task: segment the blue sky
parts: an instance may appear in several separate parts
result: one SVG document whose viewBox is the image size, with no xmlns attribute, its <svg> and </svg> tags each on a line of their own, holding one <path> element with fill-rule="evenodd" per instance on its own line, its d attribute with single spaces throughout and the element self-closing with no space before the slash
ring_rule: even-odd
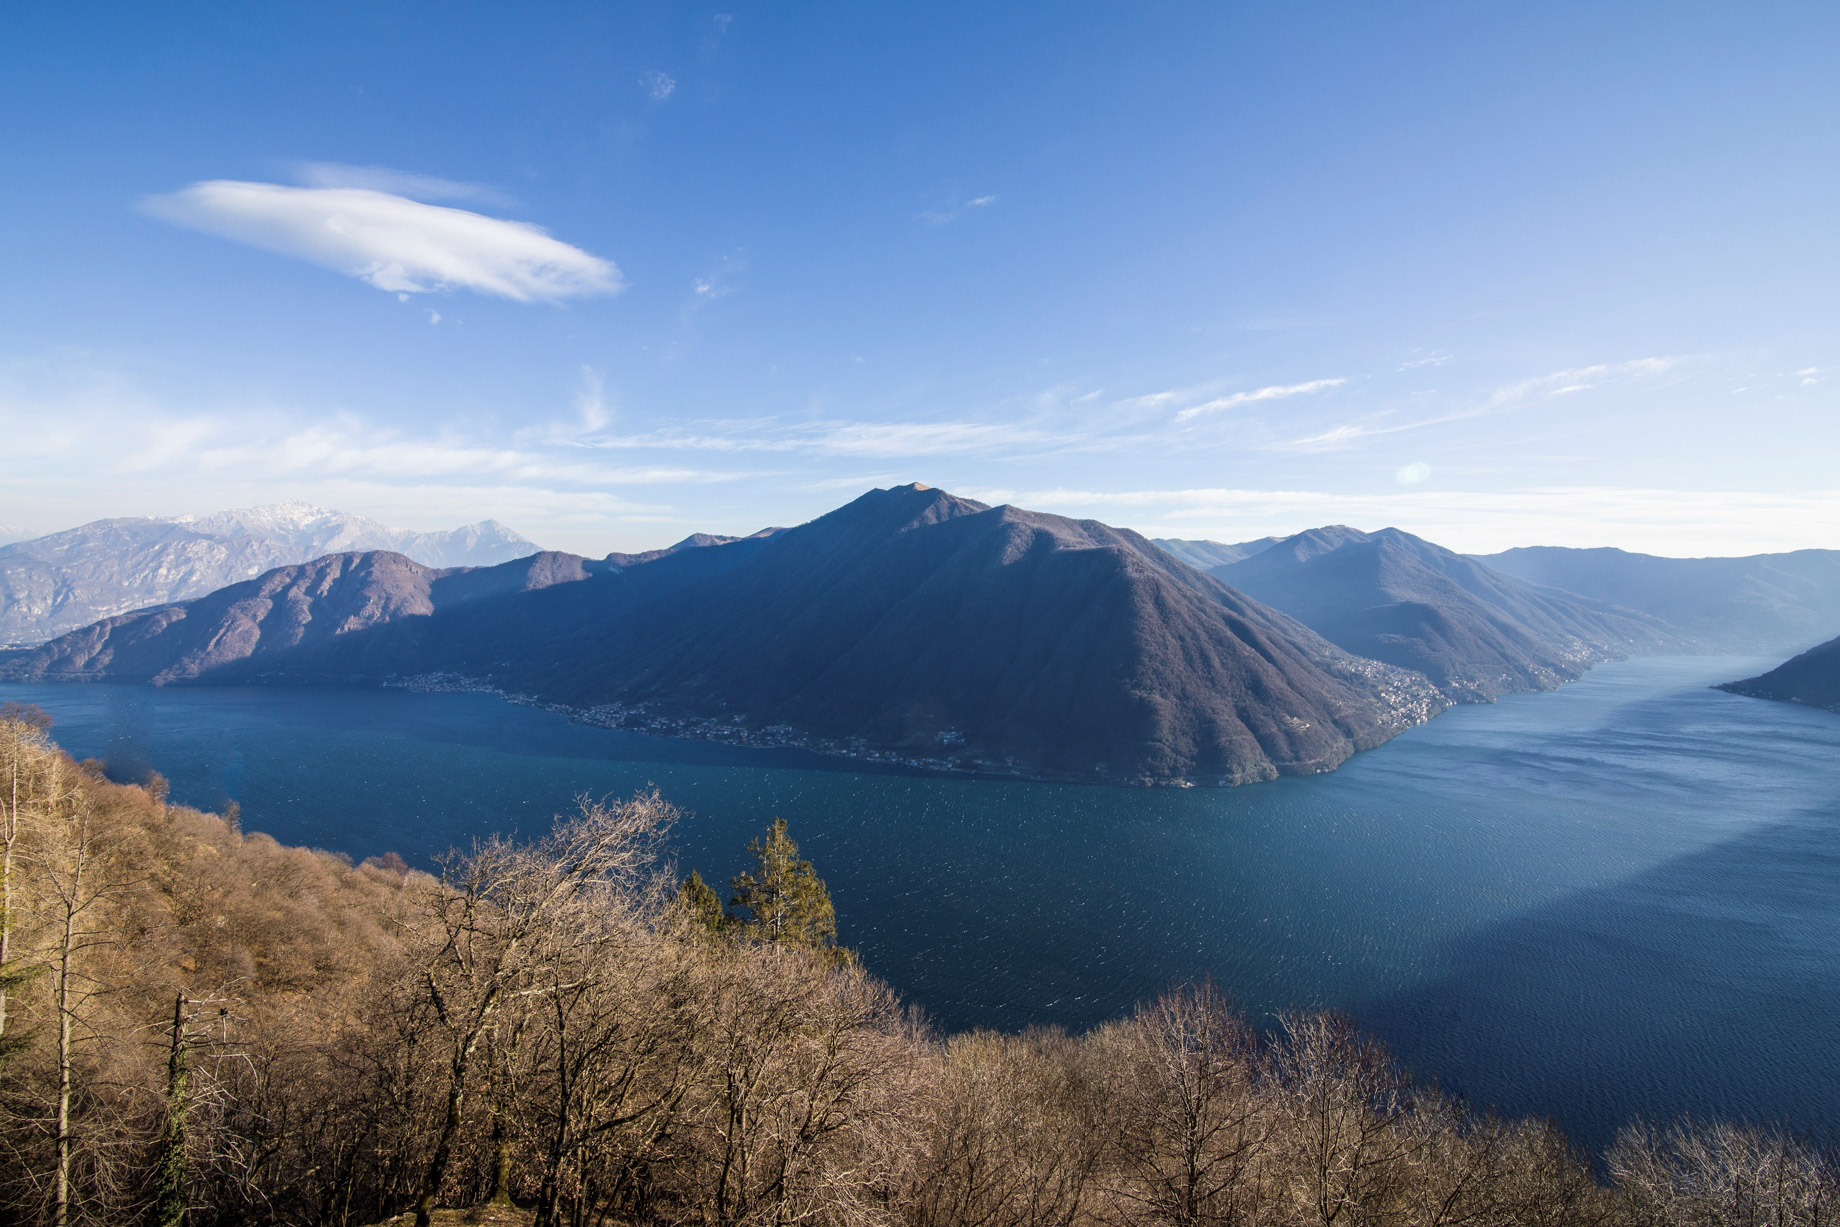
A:
<svg viewBox="0 0 1840 1227">
<path fill-rule="evenodd" d="M 1680 555 L 1840 545 L 1840 86 L 1840 10 L 1818 5 L 511 5 L 13 6 L 0 25 L 0 523 L 34 534 L 104 515 L 169 515 L 297 497 L 420 528 L 497 517 L 544 544 L 594 553 L 805 520 L 872 486 L 909 481 L 1169 535 L 1239 539 L 1331 522 L 1400 526 L 1461 549 L 1610 544 Z"/>
</svg>

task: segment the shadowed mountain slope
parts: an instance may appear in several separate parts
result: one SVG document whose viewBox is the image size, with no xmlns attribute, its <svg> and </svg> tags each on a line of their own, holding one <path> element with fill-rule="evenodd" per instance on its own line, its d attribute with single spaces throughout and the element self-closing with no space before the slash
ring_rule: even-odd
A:
<svg viewBox="0 0 1840 1227">
<path fill-rule="evenodd" d="M 346 646 L 364 643 L 363 632 L 477 601 L 584 579 L 607 565 L 565 554 L 542 553 L 491 568 L 436 570 L 391 552 L 334 554 L 306 563 L 278 569 L 195 600 L 107 618 L 10 661 L 8 675 L 61 679 L 150 681 L 158 684 L 217 676 L 258 677 L 296 662 L 325 662 L 345 656 Z M 354 659 L 334 678 L 318 675 L 298 677 L 302 681 L 340 680 L 361 674 L 361 665 Z"/>
<path fill-rule="evenodd" d="M 1327 769 L 1440 710 L 1444 699 L 1420 677 L 1345 653 L 1299 624 L 1161 552 L 1142 537 L 1096 523 L 982 505 L 918 486 L 873 492 L 811 523 L 773 535 L 686 549 L 628 566 L 556 556 L 540 576 L 504 567 L 442 575 L 376 556 L 322 560 L 185 606 L 101 623 L 6 666 L 13 675 L 212 681 L 379 681 L 393 674 L 456 673 L 642 727 L 842 750 L 886 750 L 929 760 L 1077 778 L 1247 780 Z M 182 651 L 165 657 L 149 645 L 159 639 Z M 195 624 L 178 638 L 158 622 Z"/>
<path fill-rule="evenodd" d="M 1804 652 L 1772 670 L 1757 677 L 1723 684 L 1717 688 L 1741 695 L 1803 704 L 1840 712 L 1840 638 L 1836 638 Z"/>
<path fill-rule="evenodd" d="M 291 501 L 272 506 L 169 519 L 109 519 L 0 548 L 0 644 L 35 644 L 108 615 L 198 597 L 273 569 L 336 553 L 391 550 L 433 567 L 491 564 L 537 553 L 537 546 L 493 520 L 450 531 L 425 533 L 393 529 L 366 518 Z"/>
<path fill-rule="evenodd" d="M 1811 550 L 1728 558 L 1668 558 L 1604 548 L 1525 547 L 1477 557 L 1480 562 L 1523 581 L 1605 601 L 1658 617 L 1693 640 L 1693 650 L 1759 653 L 1799 651 L 1840 632 L 1840 550 Z"/>
<path fill-rule="evenodd" d="M 1674 647 L 1677 638 L 1654 618 L 1573 595 L 1539 590 L 1396 528 L 1367 533 L 1340 525 L 1299 533 L 1241 562 L 1213 568 L 1210 573 L 1255 598 L 1289 614 L 1348 651 L 1422 672 L 1458 701 L 1488 701 L 1506 693 L 1549 689 L 1580 675 L 1591 663 Z"/>
</svg>

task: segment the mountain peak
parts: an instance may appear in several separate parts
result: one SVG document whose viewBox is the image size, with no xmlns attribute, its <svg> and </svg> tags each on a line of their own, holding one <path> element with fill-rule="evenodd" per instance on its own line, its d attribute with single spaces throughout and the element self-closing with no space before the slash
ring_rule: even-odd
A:
<svg viewBox="0 0 1840 1227">
<path fill-rule="evenodd" d="M 896 532 L 923 525 L 991 510 L 987 505 L 917 482 L 884 489 L 872 489 L 851 502 L 812 521 L 812 525 L 838 526 L 849 524 L 869 531 Z"/>
<path fill-rule="evenodd" d="M 427 572 L 394 555 L 346 555 L 276 571 L 198 600 L 98 622 L 8 664 L 12 676 L 248 682 L 278 679 L 373 682 L 392 676 L 453 672 L 552 702 L 617 711 L 637 727 L 903 761 L 1082 779 L 1240 782 L 1327 769 L 1439 710 L 1445 702 L 1421 677 L 1347 656 L 1300 625 L 1166 557 L 1134 532 L 1008 506 L 996 509 L 918 484 L 870 491 L 840 509 L 784 533 L 590 566 L 566 557 L 531 580 L 531 559 L 464 574 Z"/>
</svg>

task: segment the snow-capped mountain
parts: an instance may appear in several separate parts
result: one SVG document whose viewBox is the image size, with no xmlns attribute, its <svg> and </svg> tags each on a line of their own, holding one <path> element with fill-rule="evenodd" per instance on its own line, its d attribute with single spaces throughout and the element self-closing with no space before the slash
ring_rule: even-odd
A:
<svg viewBox="0 0 1840 1227">
<path fill-rule="evenodd" d="M 0 548 L 0 645 L 36 644 L 104 617 L 147 606 L 187 600 L 276 568 L 334 553 L 390 549 L 432 567 L 489 565 L 536 553 L 540 547 L 493 520 L 443 532 L 416 532 L 392 528 L 368 518 L 291 501 L 264 507 L 234 509 L 203 516 L 107 519 Z"/>
</svg>

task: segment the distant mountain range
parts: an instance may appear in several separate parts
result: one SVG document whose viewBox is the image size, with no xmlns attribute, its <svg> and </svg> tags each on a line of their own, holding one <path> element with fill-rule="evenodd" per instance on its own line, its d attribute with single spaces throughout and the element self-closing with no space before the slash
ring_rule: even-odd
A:
<svg viewBox="0 0 1840 1227">
<path fill-rule="evenodd" d="M 1209 568 L 1209 573 L 1231 586 L 1294 617 L 1349 652 L 1424 673 L 1455 701 L 1488 701 L 1508 693 L 1549 689 L 1580 676 L 1592 663 L 1679 648 L 1679 636 L 1653 617 L 1583 597 L 1537 589 L 1396 528 L 1370 533 L 1333 525 L 1272 542 L 1248 543 L 1259 548 L 1239 560 Z M 1223 554 L 1244 547 L 1218 547 Z"/>
<path fill-rule="evenodd" d="M 1475 557 L 1480 563 L 1529 583 L 1605 601 L 1660 618 L 1692 643 L 1692 651 L 1756 653 L 1797 652 L 1840 632 L 1840 550 L 1811 550 L 1727 558 L 1668 558 L 1604 548 L 1529 547 Z"/>
<path fill-rule="evenodd" d="M 1291 618 L 1248 598 L 1128 531 L 1005 507 L 992 508 L 917 485 L 876 491 L 801 527 L 740 539 L 693 539 L 665 552 L 594 560 L 549 553 L 481 570 L 438 570 L 393 553 L 346 553 L 280 569 L 191 602 L 109 618 L 6 663 L 6 677 L 179 682 L 391 682 L 432 687 L 486 686 L 568 706 L 589 720 L 754 744 L 806 745 L 826 752 L 1060 778 L 1231 783 L 1326 770 L 1438 712 L 1448 700 L 1419 674 L 1347 653 Z"/>
<path fill-rule="evenodd" d="M 493 564 L 536 552 L 539 547 L 493 520 L 445 532 L 421 533 L 389 528 L 373 520 L 295 501 L 268 506 L 171 519 L 107 519 L 55 534 L 0 547 L 0 645 L 36 644 L 104 617 L 139 608 L 194 598 L 275 568 L 343 551 L 392 550 L 434 567 Z"/>
<path fill-rule="evenodd" d="M 1775 669 L 1757 677 L 1723 684 L 1718 688 L 1740 695 L 1805 704 L 1840 712 L 1840 637 L 1819 645 L 1789 660 Z"/>
<path fill-rule="evenodd" d="M 1101 524 L 974 502 L 918 485 L 875 491 L 809 524 L 736 538 L 697 534 L 665 549 L 593 559 L 544 551 L 491 522 L 447 534 L 410 534 L 297 504 L 184 521 L 109 521 L 0 550 L 0 584 L 57 570 L 64 595 L 45 615 L 74 619 L 110 592 L 123 609 L 37 647 L 0 653 L 0 677 L 216 684 L 319 683 L 489 690 L 562 707 L 591 722 L 755 745 L 791 745 L 862 758 L 1056 778 L 1224 784 L 1325 770 L 1456 703 L 1558 686 L 1599 661 L 1664 652 L 1767 649 L 1840 620 L 1840 551 L 1815 551 L 1742 559 L 1662 559 L 1610 550 L 1515 550 L 1486 559 L 1466 557 L 1394 528 L 1369 533 L 1338 525 L 1240 544 L 1146 538 Z M 1733 690 L 1820 704 L 1839 653 L 1831 644 Z M 149 592 L 216 589 L 138 609 Z M 258 560 L 290 552 L 313 557 L 265 567 Z M 260 574 L 214 585 L 227 567 Z"/>
</svg>

